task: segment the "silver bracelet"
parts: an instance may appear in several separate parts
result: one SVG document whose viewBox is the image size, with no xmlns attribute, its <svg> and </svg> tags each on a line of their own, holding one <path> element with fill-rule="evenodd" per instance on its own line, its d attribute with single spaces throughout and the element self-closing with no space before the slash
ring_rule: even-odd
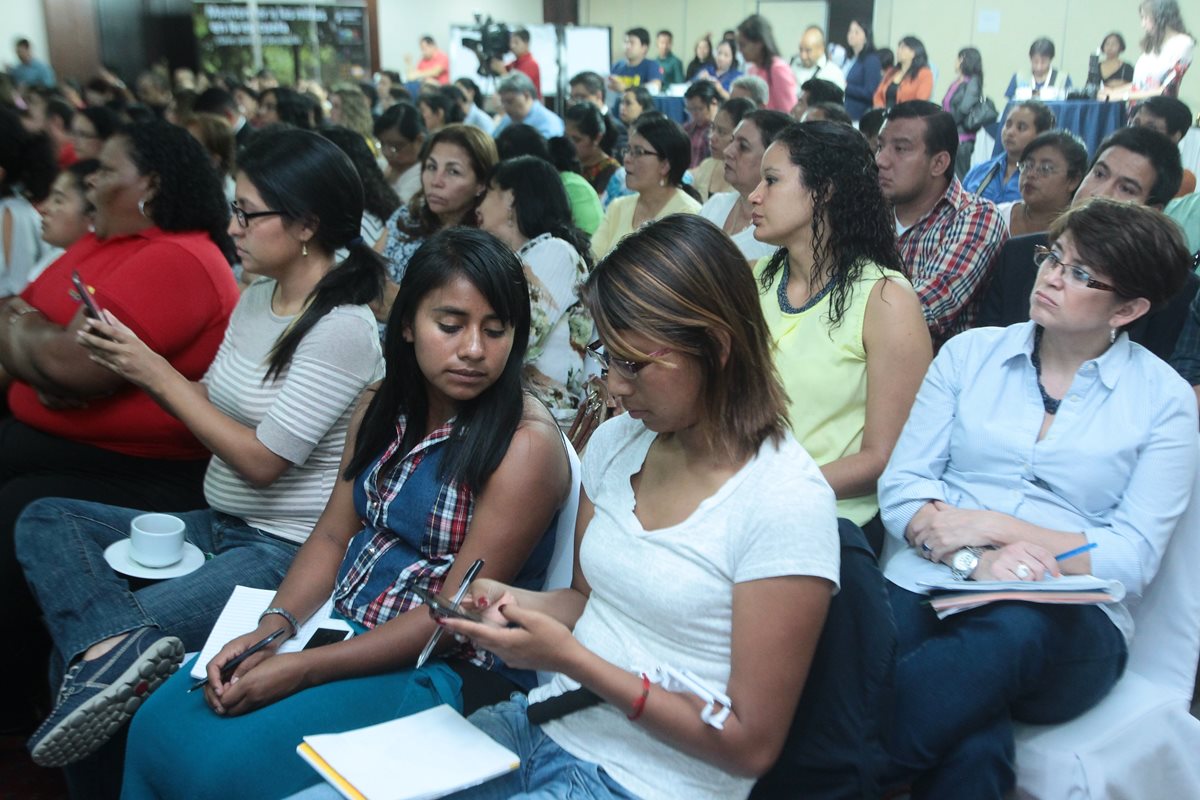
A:
<svg viewBox="0 0 1200 800">
<path fill-rule="evenodd" d="M 283 617 L 290 625 L 292 630 L 291 636 L 296 636 L 300 627 L 295 617 L 288 611 L 281 607 L 270 607 L 263 612 L 258 619 L 260 623 L 265 616 L 272 615 L 278 615 Z"/>
</svg>

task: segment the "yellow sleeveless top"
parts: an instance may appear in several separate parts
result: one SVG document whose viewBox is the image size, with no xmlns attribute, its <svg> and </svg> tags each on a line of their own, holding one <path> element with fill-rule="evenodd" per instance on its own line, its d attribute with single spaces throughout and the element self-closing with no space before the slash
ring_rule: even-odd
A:
<svg viewBox="0 0 1200 800">
<path fill-rule="evenodd" d="M 775 347 L 775 363 L 789 398 L 789 415 L 793 434 L 820 466 L 860 451 L 865 424 L 867 387 L 866 355 L 863 340 L 863 327 L 868 299 L 874 285 L 883 278 L 908 282 L 902 274 L 871 263 L 865 266 L 853 289 L 840 323 L 835 328 L 829 324 L 830 296 L 827 292 L 811 306 L 797 313 L 787 313 L 780 308 L 779 289 L 788 269 L 781 269 L 768 289 L 760 289 L 760 301 Z M 861 526 L 878 513 L 877 495 L 872 494 L 837 500 L 838 514 Z M 755 279 L 760 279 L 769 258 L 763 258 L 754 266 Z"/>
</svg>

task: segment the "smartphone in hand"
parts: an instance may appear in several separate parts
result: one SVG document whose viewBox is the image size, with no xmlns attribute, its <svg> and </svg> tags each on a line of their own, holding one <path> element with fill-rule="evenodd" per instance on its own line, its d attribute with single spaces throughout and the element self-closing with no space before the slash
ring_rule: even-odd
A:
<svg viewBox="0 0 1200 800">
<path fill-rule="evenodd" d="M 72 274 L 72 281 L 81 300 L 85 308 L 85 314 L 93 319 L 100 320 L 104 319 L 100 308 L 93 297 L 91 291 L 82 280 L 78 272 L 74 271 Z"/>
<path fill-rule="evenodd" d="M 442 618 L 452 618 L 461 619 L 473 622 L 483 622 L 482 617 L 475 613 L 461 608 L 443 596 L 426 591 L 418 587 L 413 587 L 412 591 L 419 597 L 433 615 Z"/>
</svg>

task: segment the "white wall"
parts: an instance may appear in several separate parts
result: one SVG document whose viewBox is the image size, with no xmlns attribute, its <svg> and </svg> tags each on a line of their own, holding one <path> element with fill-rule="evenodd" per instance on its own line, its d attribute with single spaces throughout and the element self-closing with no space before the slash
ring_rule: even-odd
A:
<svg viewBox="0 0 1200 800">
<path fill-rule="evenodd" d="M 3 7 L 0 16 L 0 62 L 6 66 L 17 62 L 13 44 L 18 38 L 26 38 L 30 40 L 35 58 L 46 62 L 49 48 L 47 43 L 44 12 L 42 0 L 3 0 Z"/>
<path fill-rule="evenodd" d="M 482 11 L 493 16 L 497 22 L 504 22 L 510 25 L 542 23 L 543 19 L 542 0 L 431 0 L 378 0 L 378 17 L 381 67 L 404 73 L 404 55 L 409 54 L 415 63 L 420 57 L 418 43 L 422 36 L 429 35 L 447 50 L 450 25 L 455 24 L 472 24 L 474 12 Z"/>
<path fill-rule="evenodd" d="M 1141 29 L 1136 0 L 876 0 L 875 44 L 894 48 L 899 38 L 911 34 L 923 40 L 931 60 L 939 67 L 933 100 L 940 101 L 953 76 L 957 53 L 964 46 L 975 46 L 982 52 L 985 75 L 985 92 L 1003 106 L 1003 93 L 1013 72 L 1028 69 L 1028 48 L 1038 35 L 1049 36 L 1056 45 L 1055 67 L 1066 70 L 1078 87 L 1086 80 L 1088 57 L 1110 31 L 1121 32 L 1128 46 L 1123 58 L 1133 64 L 1140 53 Z M 1200 110 L 1200 77 L 1193 68 L 1183 81 L 1181 99 L 1188 104 L 1194 114 Z M 1195 35 L 1200 22 L 1196 4 L 1182 3 L 1186 23 Z M 998 14 L 998 31 L 980 31 L 980 13 Z"/>
</svg>

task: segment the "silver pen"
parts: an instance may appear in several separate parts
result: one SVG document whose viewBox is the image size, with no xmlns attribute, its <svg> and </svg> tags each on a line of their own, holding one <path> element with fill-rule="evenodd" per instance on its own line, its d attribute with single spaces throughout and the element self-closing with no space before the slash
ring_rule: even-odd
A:
<svg viewBox="0 0 1200 800">
<path fill-rule="evenodd" d="M 451 600 L 451 604 L 454 608 L 458 607 L 463 597 L 468 590 L 471 583 L 484 565 L 484 559 L 477 559 L 466 572 L 457 591 Z M 443 629 L 439 626 L 434 632 L 420 654 L 415 667 L 419 670 L 428 659 L 432 653 L 441 636 Z"/>
</svg>

